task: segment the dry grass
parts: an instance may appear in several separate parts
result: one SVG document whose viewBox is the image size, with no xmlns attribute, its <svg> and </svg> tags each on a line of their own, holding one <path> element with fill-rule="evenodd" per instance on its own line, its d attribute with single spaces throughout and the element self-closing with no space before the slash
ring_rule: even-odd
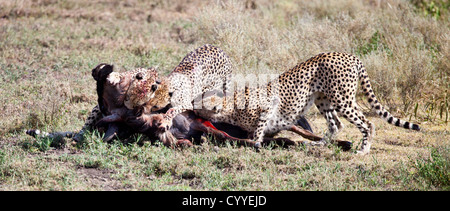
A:
<svg viewBox="0 0 450 211">
<path fill-rule="evenodd" d="M 450 30 L 448 10 L 448 1 L 438 1 L 433 7 L 428 0 L 409 1 L 391 0 L 354 1 L 350 0 L 328 1 L 324 0 L 310 1 L 293 0 L 271 1 L 112 1 L 63 1 L 49 0 L 15 1 L 0 1 L 0 190 L 43 190 L 47 189 L 70 190 L 100 189 L 151 190 L 448 190 L 449 127 L 447 123 L 449 112 Z M 216 44 L 230 55 L 238 73 L 280 73 L 318 53 L 332 51 L 348 52 L 358 55 L 366 66 L 377 96 L 395 115 L 421 124 L 422 132 L 407 131 L 387 124 L 376 118 L 369 118 L 378 126 L 372 153 L 364 157 L 341 151 L 334 146 L 321 148 L 268 149 L 256 154 L 252 149 L 223 145 L 217 146 L 210 144 L 180 151 L 157 146 L 115 143 L 110 145 L 101 143 L 95 133 L 89 138 L 90 142 L 73 146 L 62 141 L 64 147 L 54 144 L 55 140 L 33 140 L 24 135 L 23 129 L 32 128 L 51 130 L 79 130 L 96 101 L 95 86 L 89 71 L 100 62 L 111 62 L 121 71 L 136 67 L 155 66 L 163 73 L 168 73 L 188 52 L 206 43 Z M 347 127 L 338 137 L 352 141 L 357 146 L 361 137 L 356 128 L 346 123 Z M 324 119 L 313 110 L 308 116 L 316 132 L 325 133 Z M 288 132 L 286 136 L 295 137 Z"/>
</svg>

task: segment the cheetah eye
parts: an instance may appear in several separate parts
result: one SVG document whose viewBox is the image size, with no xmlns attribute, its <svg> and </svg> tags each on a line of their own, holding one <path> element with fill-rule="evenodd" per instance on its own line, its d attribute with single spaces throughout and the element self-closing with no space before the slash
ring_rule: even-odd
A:
<svg viewBox="0 0 450 211">
<path fill-rule="evenodd" d="M 153 92 L 156 91 L 157 87 L 156 83 L 155 85 L 154 83 L 151 88 L 151 89 Z"/>
<path fill-rule="evenodd" d="M 137 81 L 138 80 L 142 80 L 143 78 L 142 74 L 140 73 L 139 72 L 136 76 Z"/>
</svg>

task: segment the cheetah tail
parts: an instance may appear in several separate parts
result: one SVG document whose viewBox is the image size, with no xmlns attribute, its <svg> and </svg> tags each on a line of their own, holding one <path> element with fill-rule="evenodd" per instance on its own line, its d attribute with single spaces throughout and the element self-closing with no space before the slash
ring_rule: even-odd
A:
<svg viewBox="0 0 450 211">
<path fill-rule="evenodd" d="M 360 68 L 359 77 L 361 88 L 362 88 L 364 93 L 368 99 L 369 104 L 370 103 L 372 110 L 374 110 L 382 119 L 386 121 L 390 124 L 392 124 L 398 127 L 402 127 L 406 129 L 410 129 L 420 131 L 420 127 L 416 124 L 411 123 L 407 121 L 402 120 L 391 115 L 379 102 L 375 96 L 372 88 L 370 82 L 368 75 L 366 70 L 362 64 L 361 64 Z"/>
</svg>

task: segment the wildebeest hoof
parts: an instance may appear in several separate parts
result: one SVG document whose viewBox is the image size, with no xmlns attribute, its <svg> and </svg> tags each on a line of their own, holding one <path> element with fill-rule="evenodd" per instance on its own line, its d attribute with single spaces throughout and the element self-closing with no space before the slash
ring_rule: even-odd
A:
<svg viewBox="0 0 450 211">
<path fill-rule="evenodd" d="M 117 124 L 112 123 L 110 124 L 109 125 L 108 130 L 106 132 L 103 138 L 103 141 L 108 142 L 112 140 L 113 138 L 117 136 L 117 131 L 118 133 L 119 128 Z"/>
<path fill-rule="evenodd" d="M 80 132 L 76 134 L 72 139 L 73 140 L 76 142 L 81 142 L 84 138 L 84 133 L 82 132 Z"/>
<path fill-rule="evenodd" d="M 337 143 L 338 146 L 342 148 L 343 151 L 349 151 L 352 147 L 352 142 L 346 141 L 341 141 Z"/>
</svg>

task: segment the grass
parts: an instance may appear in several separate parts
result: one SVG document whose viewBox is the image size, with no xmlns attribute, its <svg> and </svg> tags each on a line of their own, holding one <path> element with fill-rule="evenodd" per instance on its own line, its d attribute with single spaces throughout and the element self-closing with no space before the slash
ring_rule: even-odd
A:
<svg viewBox="0 0 450 211">
<path fill-rule="evenodd" d="M 448 147 L 443 149 L 432 149 L 431 153 L 429 158 L 422 158 L 415 161 L 415 167 L 420 178 L 428 180 L 431 184 L 444 187 L 444 190 L 449 190 L 449 185 L 450 179 L 449 168 L 450 168 L 448 160 Z"/>
<path fill-rule="evenodd" d="M 217 1 L 67 1 L 40 0 L 36 1 L 0 1 L 0 190 L 448 190 L 449 134 L 448 118 L 449 90 L 449 30 L 448 1 L 354 1 L 350 0 L 328 1 Z M 75 131 L 81 128 L 88 113 L 96 103 L 95 83 L 90 74 L 91 69 L 101 62 L 113 63 L 119 72 L 137 67 L 157 66 L 162 75 L 169 73 L 189 51 L 206 43 L 216 44 L 232 58 L 237 73 L 280 73 L 318 53 L 332 51 L 348 52 L 358 55 L 366 66 L 377 97 L 396 116 L 421 124 L 422 132 L 408 131 L 388 124 L 366 112 L 377 130 L 371 153 L 362 157 L 350 152 L 344 152 L 335 146 L 321 147 L 267 148 L 258 153 L 251 149 L 227 144 L 206 143 L 192 148 L 176 150 L 146 142 L 144 137 L 136 137 L 139 141 L 127 143 L 115 142 L 111 144 L 103 143 L 97 132 L 86 134 L 86 142 L 75 144 L 65 138 L 51 139 L 33 139 L 24 134 L 24 129 L 35 128 L 47 131 Z M 346 127 L 337 138 L 353 141 L 355 148 L 362 137 L 357 129 L 344 121 Z M 325 121 L 314 109 L 307 117 L 316 133 L 325 134 Z M 283 132 L 280 136 L 301 139 L 288 132 Z M 360 100 L 361 107 L 367 107 L 364 100 Z"/>
<path fill-rule="evenodd" d="M 379 135 L 370 154 L 364 157 L 358 156 L 351 152 L 344 152 L 335 146 L 322 147 L 266 148 L 259 153 L 250 148 L 235 146 L 231 143 L 219 145 L 209 143 L 185 149 L 170 149 L 159 144 L 153 145 L 148 142 L 123 143 L 118 141 L 111 144 L 104 143 L 97 133 L 86 134 L 86 142 L 75 144 L 67 144 L 69 140 L 64 139 L 67 145 L 61 147 L 60 140 L 48 143 L 46 139 L 28 140 L 27 144 L 4 143 L 0 151 L 0 177 L 3 190 L 182 190 L 448 190 L 449 185 L 448 168 L 448 134 L 439 127 L 434 127 L 424 135 L 387 126 L 387 130 L 398 133 L 396 135 L 386 134 Z M 345 136 L 356 144 L 358 139 L 357 128 L 349 127 Z M 322 120 L 313 118 L 313 122 L 319 122 L 321 127 L 326 123 Z M 385 126 L 381 120 L 375 120 L 379 124 Z M 445 140 L 442 144 L 434 140 Z M 399 138 L 401 135 L 411 140 Z"/>
</svg>

